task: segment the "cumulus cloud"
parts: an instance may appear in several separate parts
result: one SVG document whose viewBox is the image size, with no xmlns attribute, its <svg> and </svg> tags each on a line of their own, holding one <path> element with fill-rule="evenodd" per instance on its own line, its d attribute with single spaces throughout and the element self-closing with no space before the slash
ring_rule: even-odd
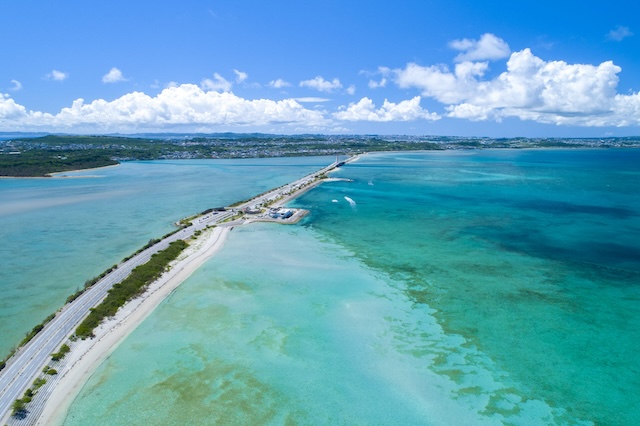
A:
<svg viewBox="0 0 640 426">
<path fill-rule="evenodd" d="M 236 83 L 241 83 L 248 79 L 248 74 L 245 72 L 239 71 L 235 69 L 233 71 L 236 76 Z"/>
<path fill-rule="evenodd" d="M 227 80 L 218 73 L 214 73 L 213 79 L 203 79 L 200 86 L 206 90 L 210 90 L 227 92 L 231 90 L 232 83 Z"/>
<path fill-rule="evenodd" d="M 425 67 L 410 62 L 404 69 L 396 70 L 396 83 L 402 88 L 419 88 L 424 96 L 432 97 L 443 103 L 449 104 L 460 102 L 468 98 L 469 94 L 473 93 L 478 84 L 477 77 L 482 77 L 488 68 L 487 62 L 466 62 L 456 65 L 453 72 L 447 67 L 443 65 L 436 65 Z"/>
<path fill-rule="evenodd" d="M 275 101 L 266 99 L 248 100 L 228 92 L 206 91 L 196 85 L 184 84 L 179 86 L 168 87 L 154 97 L 138 92 L 130 93 L 112 101 L 108 101 L 100 99 L 87 103 L 82 99 L 75 100 L 70 107 L 64 108 L 56 114 L 28 111 L 5 94 L 0 97 L 0 129 L 31 129 L 62 130 L 66 129 L 117 130 L 121 131 L 145 129 L 159 129 L 183 126 L 210 128 L 223 125 L 236 126 L 257 126 L 273 124 L 291 124 L 309 127 L 326 125 L 327 121 L 321 112 L 307 109 L 293 99 Z"/>
<path fill-rule="evenodd" d="M 596 126 L 640 125 L 640 113 L 639 94 L 621 95 L 616 93 L 620 68 L 609 60 L 598 65 L 582 64 L 569 64 L 563 61 L 545 61 L 534 55 L 528 48 L 511 55 L 507 63 L 507 70 L 493 79 L 484 78 L 487 62 L 465 62 L 456 64 L 453 71 L 443 66 L 424 67 L 409 63 L 404 69 L 396 70 L 396 83 L 403 88 L 418 88 L 424 96 L 429 96 L 447 105 L 448 116 L 473 120 L 501 119 L 508 116 L 545 123 Z"/>
<path fill-rule="evenodd" d="M 307 87 L 323 92 L 331 92 L 337 89 L 341 89 L 343 87 L 338 78 L 334 78 L 333 80 L 329 81 L 320 76 L 316 76 L 314 79 L 301 81 L 299 84 L 300 87 Z"/>
<path fill-rule="evenodd" d="M 628 27 L 622 26 L 617 26 L 616 28 L 611 30 L 607 35 L 607 39 L 614 41 L 621 41 L 626 38 L 632 36 L 633 36 L 633 34 Z"/>
<path fill-rule="evenodd" d="M 13 86 L 10 88 L 8 90 L 16 92 L 16 91 L 20 91 L 23 87 L 21 83 L 17 80 L 13 79 L 11 82 Z"/>
<path fill-rule="evenodd" d="M 448 47 L 462 52 L 455 57 L 455 62 L 494 60 L 502 59 L 508 57 L 510 53 L 510 49 L 507 43 L 502 39 L 490 33 L 486 33 L 481 36 L 479 40 L 465 39 L 451 41 Z"/>
<path fill-rule="evenodd" d="M 434 113 L 430 113 L 425 109 L 420 106 L 421 97 L 417 96 L 409 100 L 402 101 L 398 103 L 392 103 L 385 99 L 383 105 L 377 109 L 371 99 L 365 97 L 356 103 L 350 103 L 348 107 L 342 107 L 342 110 L 332 114 L 336 119 L 347 121 L 366 121 L 379 122 L 402 121 L 412 121 L 420 119 L 429 120 L 437 120 L 441 117 Z"/>
<path fill-rule="evenodd" d="M 55 69 L 45 75 L 45 79 L 49 80 L 58 81 L 62 81 L 66 80 L 69 76 L 69 74 Z"/>
<path fill-rule="evenodd" d="M 0 94 L 0 123 L 5 123 L 18 122 L 28 116 L 27 112 L 24 106 L 18 104 L 6 94 Z M 6 127 L 7 131 L 12 129 L 10 127 Z"/>
<path fill-rule="evenodd" d="M 354 95 L 356 91 L 356 89 L 355 85 L 351 85 L 346 89 L 346 93 L 350 95 Z"/>
<path fill-rule="evenodd" d="M 119 69 L 115 67 L 113 67 L 109 72 L 102 77 L 102 82 L 105 83 L 114 83 L 127 81 L 127 80 Z"/>
<path fill-rule="evenodd" d="M 269 86 L 273 88 L 279 89 L 285 87 L 289 87 L 292 85 L 291 84 L 284 80 L 279 78 L 280 79 L 273 80 L 268 83 Z"/>
</svg>

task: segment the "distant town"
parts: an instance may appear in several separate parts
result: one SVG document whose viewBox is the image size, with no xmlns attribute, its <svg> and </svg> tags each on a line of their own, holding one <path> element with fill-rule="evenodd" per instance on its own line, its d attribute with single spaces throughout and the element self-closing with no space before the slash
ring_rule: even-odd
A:
<svg viewBox="0 0 640 426">
<path fill-rule="evenodd" d="M 0 176 L 46 176 L 51 173 L 113 165 L 124 161 L 139 160 L 248 158 L 331 155 L 353 155 L 365 152 L 504 148 L 514 149 L 535 148 L 619 148 L 640 147 L 640 137 L 590 138 L 508 138 L 378 135 L 282 135 L 225 133 L 211 134 L 167 134 L 107 135 L 92 136 L 82 135 L 14 134 L 0 133 Z"/>
</svg>

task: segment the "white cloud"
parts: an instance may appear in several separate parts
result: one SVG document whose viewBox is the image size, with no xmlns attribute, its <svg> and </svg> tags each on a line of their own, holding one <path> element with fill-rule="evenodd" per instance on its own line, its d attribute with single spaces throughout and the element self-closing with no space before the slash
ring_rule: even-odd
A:
<svg viewBox="0 0 640 426">
<path fill-rule="evenodd" d="M 385 100 L 381 108 L 376 109 L 372 100 L 366 97 L 362 98 L 358 103 L 350 103 L 348 107 L 342 107 L 342 110 L 333 114 L 336 119 L 348 121 L 366 121 L 379 122 L 402 121 L 412 121 L 420 119 L 429 120 L 437 120 L 441 117 L 434 113 L 430 113 L 425 109 L 420 106 L 421 97 L 417 96 L 409 100 L 402 101 L 396 104 Z"/>
<path fill-rule="evenodd" d="M 360 74 L 364 74 L 368 76 L 373 76 L 380 75 L 382 76 L 379 81 L 371 79 L 369 80 L 368 85 L 369 88 L 374 89 L 386 87 L 388 81 L 387 77 L 391 74 L 391 70 L 387 67 L 380 66 L 376 72 L 361 71 Z"/>
<path fill-rule="evenodd" d="M 235 69 L 232 71 L 235 73 L 236 77 L 236 83 L 241 83 L 248 79 L 248 75 L 246 72 L 242 72 Z"/>
<path fill-rule="evenodd" d="M 56 114 L 28 111 L 5 94 L 0 97 L 0 129 L 14 130 L 19 129 L 67 130 L 87 129 L 91 131 L 124 131 L 146 129 L 154 130 L 184 126 L 213 129 L 217 126 L 259 126 L 272 124 L 295 125 L 310 127 L 326 126 L 328 122 L 321 112 L 307 109 L 293 99 L 277 101 L 265 99 L 247 100 L 228 92 L 205 91 L 196 85 L 190 84 L 166 88 L 155 97 L 139 92 L 130 93 L 112 101 L 108 101 L 100 99 L 87 103 L 82 99 L 75 100 L 70 107 L 64 108 Z"/>
<path fill-rule="evenodd" d="M 423 95 L 432 97 L 443 103 L 447 104 L 460 102 L 466 99 L 469 93 L 473 92 L 478 83 L 475 77 L 482 77 L 488 67 L 488 63 L 482 62 L 474 63 L 466 62 L 455 66 L 454 72 L 451 72 L 446 66 L 440 65 L 425 67 L 412 63 L 408 64 L 405 69 L 400 70 L 396 70 L 396 83 L 402 88 L 407 88 L 414 87 L 420 89 Z"/>
<path fill-rule="evenodd" d="M 19 91 L 23 88 L 22 83 L 16 80 L 14 78 L 11 82 L 13 86 L 7 90 L 17 92 L 15 91 Z"/>
<path fill-rule="evenodd" d="M 105 83 L 114 83 L 127 81 L 127 80 L 119 69 L 115 67 L 113 67 L 109 72 L 102 77 L 102 82 Z"/>
<path fill-rule="evenodd" d="M 231 90 L 232 83 L 228 81 L 220 75 L 218 73 L 214 73 L 214 77 L 213 80 L 208 78 L 202 80 L 200 85 L 203 89 L 208 90 L 227 92 Z"/>
<path fill-rule="evenodd" d="M 24 106 L 18 104 L 12 99 L 8 95 L 0 93 L 0 123 L 4 123 L 19 122 L 28 116 L 27 112 Z M 11 130 L 11 126 L 7 126 L 6 129 Z"/>
<path fill-rule="evenodd" d="M 355 85 L 351 85 L 346 89 L 346 93 L 350 95 L 354 95 L 356 91 L 356 89 Z"/>
<path fill-rule="evenodd" d="M 493 79 L 485 79 L 484 75 L 488 65 L 484 62 L 464 62 L 456 65 L 453 72 L 442 66 L 423 67 L 415 64 L 408 64 L 404 69 L 396 70 L 396 83 L 403 88 L 417 87 L 424 96 L 432 97 L 446 105 L 448 116 L 473 120 L 501 119 L 507 116 L 544 123 L 592 126 L 623 126 L 640 124 L 640 94 L 622 95 L 616 93 L 620 68 L 608 60 L 596 66 L 588 64 L 569 64 L 563 61 L 545 61 L 537 57 L 527 48 L 511 55 L 507 63 L 507 70 Z"/>
<path fill-rule="evenodd" d="M 493 60 L 502 59 L 508 57 L 510 53 L 510 49 L 507 43 L 499 37 L 489 33 L 484 33 L 479 40 L 464 39 L 451 41 L 448 46 L 463 53 L 456 55 L 455 62 Z"/>
<path fill-rule="evenodd" d="M 331 81 L 326 80 L 320 76 L 316 76 L 314 79 L 301 81 L 299 84 L 300 87 L 307 87 L 323 92 L 331 92 L 337 89 L 341 89 L 343 87 L 338 78 L 335 78 Z"/>
<path fill-rule="evenodd" d="M 62 81 L 66 80 L 69 76 L 69 74 L 68 73 L 53 69 L 51 72 L 45 75 L 45 79 L 50 80 L 58 81 Z"/>
<path fill-rule="evenodd" d="M 374 89 L 386 87 L 387 83 L 387 79 L 386 78 L 382 78 L 380 81 L 370 80 L 369 79 L 368 86 L 369 88 Z"/>
<path fill-rule="evenodd" d="M 607 35 L 607 39 L 614 41 L 622 41 L 623 39 L 634 35 L 630 30 L 628 27 L 622 26 L 617 26 L 616 28 L 611 30 Z"/>
<path fill-rule="evenodd" d="M 289 87 L 292 85 L 291 84 L 284 80 L 279 78 L 280 79 L 270 81 L 268 85 L 273 88 L 279 89 L 285 87 Z"/>
<path fill-rule="evenodd" d="M 326 98 L 316 97 L 300 97 L 298 98 L 294 98 L 295 101 L 303 103 L 321 103 L 329 101 L 331 99 Z"/>
</svg>

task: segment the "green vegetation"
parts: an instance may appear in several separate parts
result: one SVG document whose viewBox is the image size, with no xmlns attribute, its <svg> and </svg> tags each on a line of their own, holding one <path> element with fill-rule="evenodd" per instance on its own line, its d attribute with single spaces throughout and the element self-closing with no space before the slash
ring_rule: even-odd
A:
<svg viewBox="0 0 640 426">
<path fill-rule="evenodd" d="M 83 289 L 78 289 L 75 293 L 69 296 L 66 300 L 67 304 L 72 302 L 78 298 L 81 295 L 89 288 L 94 285 L 103 278 L 113 271 L 117 269 L 117 265 L 113 265 L 113 266 L 102 273 L 98 276 L 85 281 Z"/>
<path fill-rule="evenodd" d="M 115 315 L 118 309 L 134 297 L 142 293 L 148 285 L 157 279 L 164 272 L 171 261 L 177 258 L 180 253 L 187 247 L 187 243 L 182 240 L 177 240 L 169 245 L 169 247 L 153 255 L 148 262 L 135 268 L 129 276 L 120 283 L 114 285 L 102 303 L 96 307 L 91 309 L 89 316 L 76 328 L 76 335 L 81 338 L 93 337 L 93 330 L 101 323 L 103 319 Z"/>
<path fill-rule="evenodd" d="M 67 344 L 63 344 L 58 352 L 51 355 L 52 357 L 52 361 L 58 361 L 64 358 L 65 355 L 70 352 L 70 348 Z"/>
<path fill-rule="evenodd" d="M 126 257 L 122 260 L 123 263 L 126 262 L 138 254 L 151 247 L 161 241 L 163 239 L 151 239 L 147 244 L 141 248 L 131 255 Z M 167 234 L 167 236 L 170 235 L 172 234 Z M 166 236 L 165 237 L 162 238 L 166 238 Z"/>
<path fill-rule="evenodd" d="M 107 153 L 95 152 L 91 152 L 87 153 L 74 151 L 65 151 L 62 155 L 58 152 L 46 150 L 47 151 L 30 151 L 19 154 L 7 155 L 0 156 L 0 176 L 16 176 L 20 177 L 29 176 L 46 176 L 50 173 L 92 168 L 118 164 L 118 162 L 111 159 Z"/>
<path fill-rule="evenodd" d="M 33 383 L 33 387 L 26 390 L 22 398 L 15 400 L 12 406 L 12 416 L 22 418 L 26 415 L 25 410 L 27 404 L 32 401 L 33 398 L 39 389 L 46 383 L 46 379 L 38 378 Z"/>
<path fill-rule="evenodd" d="M 227 218 L 220 223 L 226 223 L 231 222 L 242 217 L 243 216 L 243 212 L 241 211 Z"/>
<path fill-rule="evenodd" d="M 55 313 L 50 315 L 46 318 L 39 324 L 35 326 L 34 327 L 25 337 L 21 342 L 19 346 L 19 347 L 23 346 L 29 342 L 32 339 L 43 329 L 45 325 L 49 322 L 55 317 Z"/>
<path fill-rule="evenodd" d="M 2 371 L 6 366 L 6 362 L 14 355 L 17 350 L 16 346 L 15 348 L 14 346 L 9 352 L 7 356 L 4 359 L 0 360 L 0 371 Z"/>
<path fill-rule="evenodd" d="M 163 240 L 173 235 L 178 232 L 185 227 L 191 225 L 191 223 L 187 224 L 189 225 L 184 225 L 177 229 L 166 234 L 162 237 L 158 239 L 152 239 L 144 246 L 131 255 L 126 257 L 122 260 L 123 263 L 129 260 L 138 254 L 158 243 Z"/>
<path fill-rule="evenodd" d="M 228 134 L 194 135 L 189 137 L 169 134 L 140 137 L 50 135 L 42 137 L 20 138 L 0 142 L 0 176 L 45 176 L 49 173 L 111 165 L 122 161 L 137 160 L 216 158 L 246 158 L 324 155 L 347 155 L 367 152 L 388 151 L 503 148 L 570 147 L 640 147 L 640 138 L 570 139 L 548 138 L 498 138 L 423 136 L 320 135 L 297 135 L 293 136 L 254 134 Z"/>
<path fill-rule="evenodd" d="M 12 405 L 12 416 L 16 417 L 20 416 L 20 414 L 24 412 L 27 403 L 31 401 L 31 398 L 25 395 L 20 399 L 16 399 Z"/>
</svg>

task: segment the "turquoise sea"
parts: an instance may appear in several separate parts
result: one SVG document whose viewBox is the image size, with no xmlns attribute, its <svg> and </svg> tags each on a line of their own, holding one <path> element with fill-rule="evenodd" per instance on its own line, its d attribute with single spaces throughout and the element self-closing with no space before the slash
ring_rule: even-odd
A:
<svg viewBox="0 0 640 426">
<path fill-rule="evenodd" d="M 333 175 L 354 180 L 323 183 L 293 203 L 312 211 L 299 225 L 254 224 L 234 229 L 223 250 L 183 283 L 96 371 L 71 407 L 64 425 L 113 424 L 461 425 L 492 424 L 535 425 L 635 425 L 640 415 L 640 150 L 488 150 L 369 154 Z"/>
<path fill-rule="evenodd" d="M 158 238 L 174 229 L 174 222 L 209 208 L 231 204 L 281 185 L 330 164 L 334 157 L 301 157 L 282 159 L 199 160 L 128 162 L 119 166 L 66 174 L 75 178 L 0 179 L 0 309 L 0 360 L 19 343 L 28 331 L 64 304 L 67 297 L 83 286 L 86 280 L 98 275 L 154 238 Z"/>
</svg>

